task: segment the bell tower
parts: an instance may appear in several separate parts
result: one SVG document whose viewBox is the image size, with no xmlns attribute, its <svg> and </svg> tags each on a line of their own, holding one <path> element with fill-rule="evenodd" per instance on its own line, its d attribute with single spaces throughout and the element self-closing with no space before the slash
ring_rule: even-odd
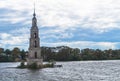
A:
<svg viewBox="0 0 120 81">
<path fill-rule="evenodd" d="M 32 26 L 30 30 L 30 34 L 29 45 L 29 49 L 27 63 L 29 65 L 34 64 L 32 63 L 37 63 L 38 67 L 40 65 L 42 65 L 43 61 L 41 54 L 40 42 L 39 33 L 39 29 L 38 29 L 36 16 L 35 9 L 35 4 L 34 7 L 34 11 L 32 21 Z"/>
</svg>

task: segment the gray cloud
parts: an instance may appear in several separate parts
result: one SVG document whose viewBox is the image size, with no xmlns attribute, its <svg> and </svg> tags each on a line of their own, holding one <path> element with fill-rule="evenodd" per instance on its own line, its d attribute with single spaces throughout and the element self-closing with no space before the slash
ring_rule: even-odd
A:
<svg viewBox="0 0 120 81">
<path fill-rule="evenodd" d="M 61 38 L 67 38 L 75 36 L 72 32 L 71 30 L 75 31 L 76 30 L 82 29 L 91 30 L 96 33 L 102 33 L 107 32 L 113 29 L 120 29 L 119 23 L 120 19 L 120 1 L 118 0 L 115 1 L 111 0 L 67 0 L 36 0 L 36 10 L 38 22 L 38 27 L 41 27 L 41 29 L 47 27 L 51 28 L 56 27 L 56 29 L 47 30 L 43 32 L 40 32 L 43 37 L 42 36 L 43 39 L 41 40 L 47 39 L 51 37 L 58 39 Z M 6 21 L 11 23 L 12 24 L 23 22 L 23 25 L 26 25 L 31 24 L 31 19 L 33 11 L 33 0 L 13 0 L 15 1 L 7 0 L 1 0 L 0 3 L 0 9 L 8 9 L 10 13 L 0 14 L 1 15 L 5 17 L 2 19 L 0 19 L 0 21 Z M 5 45 L 8 43 L 10 44 L 17 45 L 15 42 L 16 39 L 20 45 L 21 44 L 28 43 L 28 39 L 22 39 L 21 40 L 21 36 L 20 32 L 25 32 L 24 35 L 27 38 L 28 38 L 29 34 L 28 30 L 30 29 L 22 28 L 24 29 L 21 29 L 10 31 L 10 33 L 3 33 L 0 35 L 5 35 L 1 37 L 2 41 L 6 41 L 7 43 L 1 43 L 3 44 L 1 45 Z M 79 41 L 75 41 L 77 42 L 73 42 L 67 43 L 69 46 L 75 47 L 74 46 L 78 47 L 78 44 L 81 48 L 84 47 L 88 47 L 95 48 L 93 47 L 104 48 L 116 48 L 116 43 L 108 42 L 103 42 Z M 43 43 L 43 45 L 49 45 L 54 44 L 52 45 L 66 44 L 66 43 L 66 42 L 63 43 L 60 42 L 56 43 Z M 6 37 L 9 36 L 12 38 L 9 41 Z M 12 34 L 16 33 L 20 35 L 15 36 Z M 59 36 L 54 35 L 56 34 L 59 34 Z M 16 12 L 12 12 L 13 9 Z M 48 35 L 49 33 L 49 37 Z"/>
</svg>

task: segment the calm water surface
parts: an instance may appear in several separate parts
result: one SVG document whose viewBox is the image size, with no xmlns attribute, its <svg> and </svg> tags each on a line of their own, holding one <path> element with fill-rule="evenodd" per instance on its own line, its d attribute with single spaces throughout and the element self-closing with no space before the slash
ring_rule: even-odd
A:
<svg viewBox="0 0 120 81">
<path fill-rule="evenodd" d="M 57 62 L 57 64 L 61 64 L 64 66 L 61 68 L 46 68 L 39 70 L 20 69 L 15 68 L 11 68 L 11 67 L 15 67 L 21 63 L 0 63 L 0 81 L 120 81 L 120 63 L 119 59 L 117 62 L 116 60 L 112 61 L 108 60 L 110 61 L 83 61 L 77 62 L 79 61 L 75 62 Z"/>
</svg>

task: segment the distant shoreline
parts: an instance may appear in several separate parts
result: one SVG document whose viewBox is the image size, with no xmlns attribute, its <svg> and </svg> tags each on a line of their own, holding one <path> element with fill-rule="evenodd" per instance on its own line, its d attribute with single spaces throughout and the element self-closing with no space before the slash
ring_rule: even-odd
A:
<svg viewBox="0 0 120 81">
<path fill-rule="evenodd" d="M 118 61 L 119 60 L 120 62 L 120 59 L 108 60 L 110 59 L 106 60 L 87 60 L 75 61 L 54 61 L 57 62 L 75 62 L 88 61 L 116 61 L 114 60 Z M 20 61 L 18 62 L 0 62 L 1 63 L 20 63 Z M 44 61 L 44 63 L 46 62 L 48 61 Z"/>
</svg>

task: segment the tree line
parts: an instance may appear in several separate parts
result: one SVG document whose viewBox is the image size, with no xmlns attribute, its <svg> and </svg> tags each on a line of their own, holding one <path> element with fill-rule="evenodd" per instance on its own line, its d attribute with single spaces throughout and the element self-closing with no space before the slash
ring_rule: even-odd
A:
<svg viewBox="0 0 120 81">
<path fill-rule="evenodd" d="M 81 49 L 81 50 L 77 48 L 73 48 L 66 46 L 60 46 L 56 47 L 41 47 L 41 53 L 44 60 L 45 61 L 55 60 L 56 61 L 73 61 L 88 60 L 113 60 L 120 59 L 120 49 L 114 49 L 116 50 L 110 49 L 106 50 L 94 49 L 87 48 L 85 49 Z M 26 60 L 28 52 L 24 50 L 20 50 L 20 49 L 16 47 L 11 50 L 9 49 L 0 48 L 0 62 L 12 62 L 17 61 Z"/>
<path fill-rule="evenodd" d="M 0 62 L 12 62 L 24 60 L 26 59 L 26 55 L 27 51 L 21 50 L 18 48 L 16 47 L 11 50 L 9 49 L 0 48 Z"/>
<path fill-rule="evenodd" d="M 45 61 L 48 61 L 52 59 L 58 61 L 73 61 L 88 60 L 115 60 L 120 59 L 120 49 L 114 49 L 116 50 L 111 49 L 105 50 L 96 49 L 92 49 L 88 48 L 82 49 L 81 50 L 77 48 L 71 48 L 67 46 L 59 46 L 57 47 L 42 47 L 41 49 L 42 55 Z"/>
</svg>

